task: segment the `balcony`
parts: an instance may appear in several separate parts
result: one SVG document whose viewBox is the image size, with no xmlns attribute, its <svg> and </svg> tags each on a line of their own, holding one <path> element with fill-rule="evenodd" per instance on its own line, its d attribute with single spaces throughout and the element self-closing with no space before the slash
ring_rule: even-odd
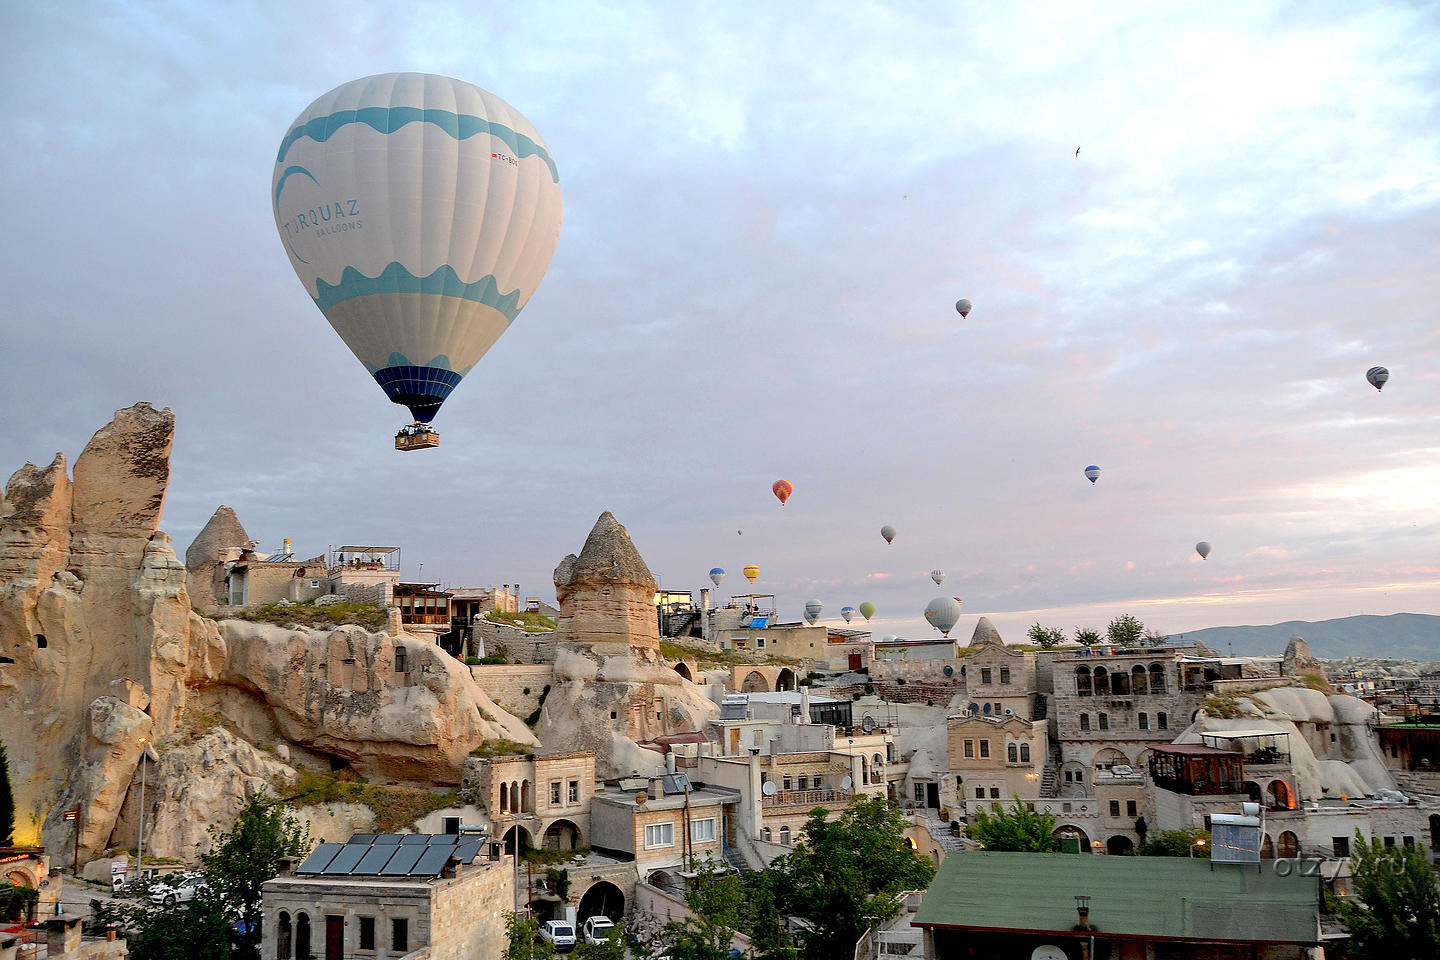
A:
<svg viewBox="0 0 1440 960">
<path fill-rule="evenodd" d="M 817 789 L 778 791 L 773 795 L 762 797 L 762 808 L 790 807 L 811 807 L 834 803 L 846 806 L 854 797 L 854 790 Z"/>
</svg>

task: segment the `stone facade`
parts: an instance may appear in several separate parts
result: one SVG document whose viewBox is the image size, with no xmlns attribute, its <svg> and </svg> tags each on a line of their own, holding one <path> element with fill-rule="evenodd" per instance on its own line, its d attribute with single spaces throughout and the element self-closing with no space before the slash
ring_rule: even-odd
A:
<svg viewBox="0 0 1440 960">
<path fill-rule="evenodd" d="M 595 753 L 587 750 L 528 757 L 514 756 L 469 760 L 467 767 L 466 785 L 472 788 L 489 811 L 493 832 L 498 837 L 508 837 L 511 830 L 518 828 L 525 844 L 550 849 L 571 849 L 590 845 L 589 813 L 595 790 Z"/>
<path fill-rule="evenodd" d="M 981 715 L 991 714 L 1003 717 L 1008 713 L 1027 719 L 1034 718 L 1037 694 L 1035 664 L 1036 658 L 1033 652 L 1010 648 L 1000 644 L 987 643 L 979 646 L 963 660 L 966 696 Z"/>
<path fill-rule="evenodd" d="M 1047 727 L 1044 721 L 1033 721 L 1017 715 L 996 717 L 968 714 L 950 717 L 947 723 L 947 749 L 951 778 L 942 778 L 941 802 L 953 810 L 966 810 L 966 803 L 975 802 L 987 810 L 989 801 L 1036 796 L 1040 783 L 1040 776 L 1049 753 Z"/>
<path fill-rule="evenodd" d="M 499 706 L 518 717 L 525 717 L 538 708 L 553 680 L 553 668 L 550 664 L 518 665 L 482 665 L 470 667 L 470 674 L 480 688 Z"/>
<path fill-rule="evenodd" d="M 723 862 L 722 842 L 725 836 L 727 807 L 736 804 L 739 798 L 729 791 L 710 788 L 693 789 L 687 794 L 662 794 L 653 783 L 644 790 L 608 790 L 595 796 L 591 810 L 595 846 L 633 858 L 639 877 L 644 880 L 657 870 L 672 871 L 685 868 L 687 858 Z M 690 840 L 686 846 L 686 824 L 690 827 Z M 646 798 L 642 804 L 637 798 L 642 792 Z"/>
</svg>

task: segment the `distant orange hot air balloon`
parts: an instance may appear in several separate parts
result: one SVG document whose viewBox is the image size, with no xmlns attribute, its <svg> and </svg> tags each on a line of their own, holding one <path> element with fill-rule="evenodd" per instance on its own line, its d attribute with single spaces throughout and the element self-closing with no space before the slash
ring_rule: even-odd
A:
<svg viewBox="0 0 1440 960">
<path fill-rule="evenodd" d="M 792 493 L 794 488 L 792 483 L 784 479 L 778 479 L 772 486 L 772 490 L 783 506 L 786 502 Z"/>
<path fill-rule="evenodd" d="M 748 564 L 743 569 L 743 573 L 749 582 L 753 583 L 759 575 L 759 566 L 754 564 Z"/>
</svg>

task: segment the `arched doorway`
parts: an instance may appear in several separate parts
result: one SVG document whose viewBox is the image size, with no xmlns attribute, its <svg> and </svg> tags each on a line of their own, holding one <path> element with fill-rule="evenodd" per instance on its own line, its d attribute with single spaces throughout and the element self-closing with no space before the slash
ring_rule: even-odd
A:
<svg viewBox="0 0 1440 960">
<path fill-rule="evenodd" d="M 788 667 L 782 669 L 777 676 L 775 689 L 778 691 L 789 691 L 794 690 L 796 681 L 794 672 Z"/>
<path fill-rule="evenodd" d="M 741 692 L 746 693 L 758 693 L 769 692 L 768 684 L 762 674 L 757 671 L 752 671 L 745 677 L 741 687 Z"/>
<path fill-rule="evenodd" d="M 542 847 L 547 850 L 556 850 L 563 851 L 574 850 L 581 845 L 581 835 L 577 826 L 571 821 L 567 819 L 560 819 L 550 824 L 545 831 L 542 840 Z"/>
<path fill-rule="evenodd" d="M 1431 838 L 1431 847 L 1435 850 L 1440 850 L 1440 814 L 1432 814 L 1429 818 L 1429 823 Z"/>
<path fill-rule="evenodd" d="M 1263 797 L 1261 788 L 1258 783 L 1246 780 L 1243 785 L 1244 791 L 1251 802 L 1259 803 L 1263 801 Z"/>
<path fill-rule="evenodd" d="M 1283 831 L 1278 838 L 1277 850 L 1279 857 L 1283 859 L 1293 859 L 1299 856 L 1299 848 L 1298 839 L 1295 833 L 1291 831 Z"/>
<path fill-rule="evenodd" d="M 649 875 L 648 882 L 653 886 L 670 893 L 683 896 L 684 891 L 678 879 L 667 870 L 656 870 Z"/>
<path fill-rule="evenodd" d="M 577 915 L 579 922 L 601 913 L 617 924 L 623 920 L 625 912 L 625 902 L 623 892 L 614 884 L 608 881 L 599 881 L 591 886 L 581 898 Z"/>
<path fill-rule="evenodd" d="M 1108 770 L 1117 765 L 1130 765 L 1128 757 L 1118 749 L 1112 748 L 1106 748 L 1096 753 L 1094 761 L 1095 770 Z"/>
<path fill-rule="evenodd" d="M 1087 833 L 1077 826 L 1066 824 L 1059 827 L 1054 831 L 1054 835 L 1060 838 L 1063 842 L 1068 839 L 1074 840 L 1078 845 L 1078 852 L 1083 853 L 1091 853 L 1091 843 Z"/>
<path fill-rule="evenodd" d="M 311 933 L 310 920 L 306 912 L 299 912 L 295 924 L 295 956 L 301 958 L 308 958 L 312 957 L 311 948 Z"/>
<path fill-rule="evenodd" d="M 1269 860 L 1274 859 L 1274 845 L 1269 835 L 1265 834 L 1263 839 L 1260 854 L 1261 860 Z"/>
<path fill-rule="evenodd" d="M 1290 787 L 1286 781 L 1278 779 L 1269 784 L 1268 790 L 1271 802 L 1271 809 L 1282 810 L 1294 809 L 1295 805 Z"/>
<path fill-rule="evenodd" d="M 1127 855 L 1133 853 L 1134 850 L 1133 843 L 1129 837 L 1124 835 L 1115 835 L 1108 839 L 1106 846 L 1107 852 L 1111 855 Z"/>
<path fill-rule="evenodd" d="M 509 829 L 502 838 L 503 849 L 506 853 L 515 854 L 522 854 L 533 847 L 532 840 L 527 829 L 517 824 Z M 515 848 L 518 841 L 518 850 Z"/>
<path fill-rule="evenodd" d="M 681 662 L 676 664 L 674 668 L 675 672 L 685 679 L 693 682 L 694 678 L 687 664 Z"/>
</svg>

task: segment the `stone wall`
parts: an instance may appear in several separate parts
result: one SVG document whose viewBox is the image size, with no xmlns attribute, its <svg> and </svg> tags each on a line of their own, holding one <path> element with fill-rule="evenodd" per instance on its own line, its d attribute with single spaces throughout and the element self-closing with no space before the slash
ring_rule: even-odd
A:
<svg viewBox="0 0 1440 960">
<path fill-rule="evenodd" d="M 460 875 L 437 889 L 432 903 L 429 954 L 433 960 L 500 960 L 506 948 L 505 917 L 513 912 L 515 891 L 513 858 L 504 857 L 496 861 L 462 866 Z"/>
<path fill-rule="evenodd" d="M 498 705 L 517 717 L 525 717 L 539 707 L 541 698 L 551 684 L 554 667 L 548 663 L 543 664 L 481 665 L 469 667 L 470 672 L 479 687 Z"/>
<path fill-rule="evenodd" d="M 888 660 L 876 659 L 870 665 L 870 674 L 876 680 L 889 680 L 902 677 L 908 681 L 919 680 L 932 680 L 938 682 L 949 682 L 952 677 L 959 682 L 963 659 L 950 657 L 921 660 Z M 949 674 L 945 672 L 947 666 L 950 670 Z"/>
<path fill-rule="evenodd" d="M 483 644 L 484 655 L 495 655 L 500 652 L 498 648 L 503 644 L 505 655 L 513 662 L 519 664 L 551 664 L 555 661 L 556 636 L 554 632 L 529 632 L 509 624 L 501 624 L 480 618 L 473 623 L 473 635 L 477 644 Z"/>
</svg>

